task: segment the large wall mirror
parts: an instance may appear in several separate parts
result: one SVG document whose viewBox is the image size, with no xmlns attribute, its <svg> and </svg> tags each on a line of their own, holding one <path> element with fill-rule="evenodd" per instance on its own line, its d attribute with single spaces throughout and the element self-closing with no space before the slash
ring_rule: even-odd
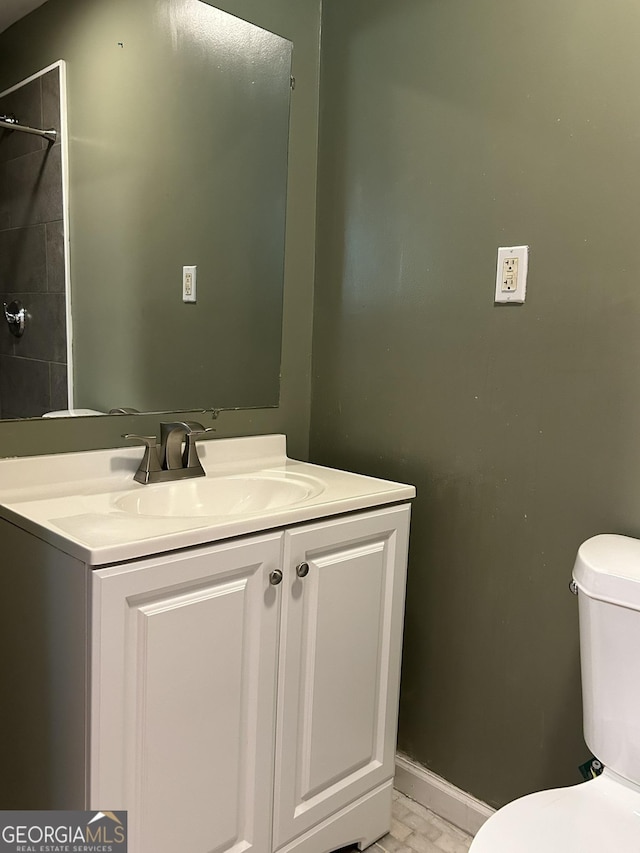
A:
<svg viewBox="0 0 640 853">
<path fill-rule="evenodd" d="M 22 337 L 14 336 L 7 320 L 0 316 L 0 417 L 39 417 L 53 409 L 166 411 L 277 406 L 279 396 L 292 43 L 199 0 L 50 0 L 0 35 L 0 113 L 41 128 L 55 120 L 60 134 L 54 143 L 0 128 L 0 249 L 3 253 L 0 294 L 8 307 L 23 304 L 27 315 Z M 184 294 L 184 267 L 196 267 L 194 301 Z M 65 188 L 56 200 L 51 168 L 57 165 Z M 64 64 L 51 66 L 51 44 Z M 67 321 L 63 336 L 54 334 L 54 325 Z"/>
</svg>

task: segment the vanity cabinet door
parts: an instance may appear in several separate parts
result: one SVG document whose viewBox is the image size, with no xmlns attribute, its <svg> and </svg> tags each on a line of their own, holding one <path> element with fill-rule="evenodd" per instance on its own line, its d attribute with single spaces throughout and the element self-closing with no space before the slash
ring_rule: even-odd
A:
<svg viewBox="0 0 640 853">
<path fill-rule="evenodd" d="M 246 853 L 270 853 L 277 648 L 281 587 L 270 584 L 270 572 L 281 567 L 282 533 L 190 550 L 93 572 L 93 634 L 91 692 L 91 753 L 90 801 L 92 809 L 128 809 L 130 853 Z"/>
<path fill-rule="evenodd" d="M 274 831 L 275 850 L 394 776 L 394 769 L 409 516 L 409 507 L 405 505 L 317 524 L 302 526 L 285 534 L 284 564 L 286 588 L 283 593 L 276 757 Z M 345 844 L 359 839 L 344 839 Z"/>
</svg>

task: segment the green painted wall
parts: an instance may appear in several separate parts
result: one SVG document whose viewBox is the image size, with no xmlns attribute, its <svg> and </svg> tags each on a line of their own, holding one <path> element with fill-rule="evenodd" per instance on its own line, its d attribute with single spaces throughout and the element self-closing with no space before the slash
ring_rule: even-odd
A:
<svg viewBox="0 0 640 853">
<path fill-rule="evenodd" d="M 293 455 L 307 455 L 309 424 L 311 326 L 314 254 L 320 12 L 318 0 L 271 0 L 268 4 L 255 0 L 221 0 L 218 7 L 292 40 L 294 47 L 293 72 L 298 83 L 292 97 L 289 184 L 280 403 L 279 408 L 223 413 L 217 421 L 218 436 L 268 432 L 287 432 Z M 95 100 L 105 103 L 106 110 L 117 120 L 118 99 L 124 97 L 118 70 L 112 71 L 108 47 L 125 33 L 132 37 L 132 49 L 140 29 L 141 11 L 159 6 L 155 1 L 144 6 L 125 0 L 51 0 L 0 36 L 0 89 L 61 58 L 67 62 L 69 105 L 71 225 L 71 266 L 74 287 L 96 286 L 96 269 L 101 269 L 100 248 L 104 243 L 96 229 L 88 233 L 80 204 L 73 208 L 74 195 L 87 210 L 105 204 L 105 185 L 87 169 L 89 141 L 99 139 L 100 116 Z M 142 417 L 0 423 L 0 456 L 23 455 L 118 445 L 123 443 L 120 434 L 126 431 L 148 432 L 157 428 L 158 416 Z M 138 245 L 138 269 L 153 269 L 153 260 L 163 249 L 151 241 L 141 250 Z M 163 36 L 170 39 L 170 16 L 157 15 L 149 23 L 149 31 L 164 27 Z M 167 104 L 189 94 L 177 88 L 166 92 Z M 111 162 L 112 150 L 96 154 L 99 163 Z M 188 370 L 189 351 L 174 353 Z M 200 402 L 203 406 L 216 405 L 214 394 Z M 203 108 L 199 98 L 192 103 L 194 114 Z M 96 72 L 96 63 L 101 63 L 102 73 Z"/>
<path fill-rule="evenodd" d="M 566 589 L 579 542 L 600 531 L 640 535 L 640 297 L 637 268 L 640 184 L 638 95 L 640 6 L 630 0 L 401 0 L 324 0 L 311 459 L 417 484 L 412 531 L 399 748 L 455 784 L 496 806 L 538 788 L 581 781 L 577 767 L 588 755 L 582 739 L 576 600 Z M 531 245 L 528 299 L 523 307 L 493 305 L 497 246 Z"/>
<path fill-rule="evenodd" d="M 400 748 L 437 773 L 495 805 L 541 787 L 578 781 L 577 766 L 587 755 L 581 734 L 576 604 L 566 588 L 579 542 L 600 530 L 640 535 L 639 462 L 640 408 L 636 386 L 640 353 L 640 296 L 635 280 L 635 245 L 640 183 L 637 155 L 640 122 L 633 107 L 640 64 L 635 43 L 640 11 L 630 0 L 546 0 L 532 5 L 521 0 L 325 0 L 311 453 L 317 461 L 416 483 L 401 707 Z M 308 442 L 317 141 L 319 6 L 317 0 L 226 0 L 216 5 L 293 40 L 296 83 L 293 104 L 281 399 L 280 408 L 221 414 L 217 435 L 287 431 L 293 456 L 305 456 Z M 83 0 L 52 0 L 0 38 L 0 56 L 14 52 L 23 76 L 61 57 L 69 63 L 70 79 L 80 80 L 93 48 L 83 38 Z M 0 456 L 118 446 L 122 431 L 154 429 L 157 417 L 0 423 Z M 496 247 L 522 243 L 532 246 L 528 300 L 524 307 L 493 306 Z M 72 88 L 73 110 L 81 124 L 83 93 Z"/>
</svg>

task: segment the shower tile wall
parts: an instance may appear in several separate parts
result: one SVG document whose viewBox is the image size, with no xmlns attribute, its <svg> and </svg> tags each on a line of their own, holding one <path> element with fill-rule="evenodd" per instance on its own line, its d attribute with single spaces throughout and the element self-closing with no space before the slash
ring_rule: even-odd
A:
<svg viewBox="0 0 640 853">
<path fill-rule="evenodd" d="M 67 409 L 66 327 L 61 143 L 51 145 L 39 137 L 0 129 L 0 298 L 4 303 L 19 299 L 27 310 L 29 317 L 24 335 L 18 339 L 11 334 L 2 314 L 0 318 L 0 418 L 35 417 L 54 409 Z M 58 69 L 54 69 L 14 92 L 0 99 L 0 114 L 14 114 L 22 124 L 43 128 L 60 127 L 60 86 Z"/>
</svg>

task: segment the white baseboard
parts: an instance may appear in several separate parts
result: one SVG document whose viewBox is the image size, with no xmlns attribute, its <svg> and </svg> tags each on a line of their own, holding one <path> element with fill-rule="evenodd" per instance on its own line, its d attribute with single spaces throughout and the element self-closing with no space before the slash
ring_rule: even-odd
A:
<svg viewBox="0 0 640 853">
<path fill-rule="evenodd" d="M 394 785 L 396 789 L 451 823 L 473 836 L 495 810 L 483 802 L 464 792 L 445 780 L 398 752 L 396 756 L 396 771 Z"/>
</svg>

